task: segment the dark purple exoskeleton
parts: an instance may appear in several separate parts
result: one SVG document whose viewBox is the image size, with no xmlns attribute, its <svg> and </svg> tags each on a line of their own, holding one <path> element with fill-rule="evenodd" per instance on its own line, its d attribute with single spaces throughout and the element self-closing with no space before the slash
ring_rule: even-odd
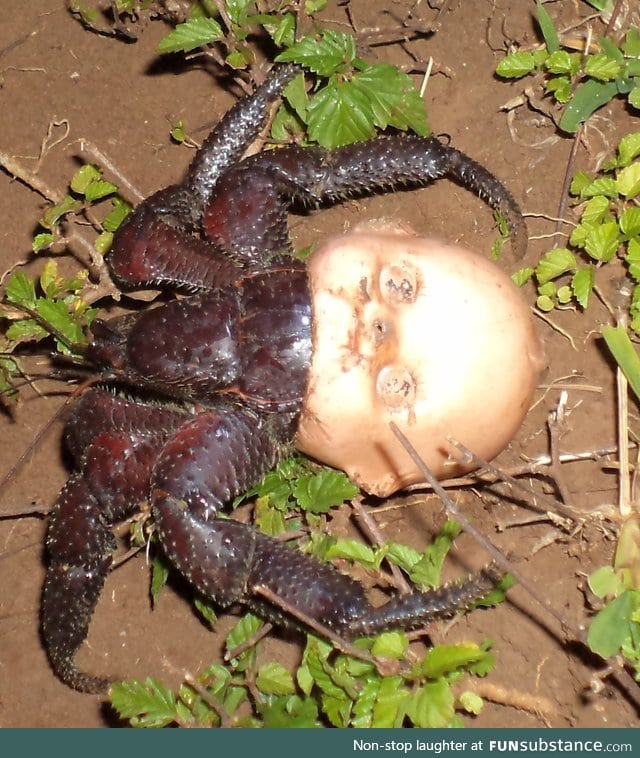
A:
<svg viewBox="0 0 640 758">
<path fill-rule="evenodd" d="M 68 685 L 86 692 L 102 692 L 109 682 L 81 672 L 74 663 L 111 564 L 114 541 L 110 525 L 131 515 L 144 500 L 150 503 L 160 544 L 167 557 L 199 592 L 223 606 L 242 602 L 271 621 L 287 623 L 282 607 L 292 608 L 347 638 L 395 627 L 412 628 L 449 613 L 485 593 L 497 580 L 490 569 L 463 585 L 398 597 L 376 610 L 369 604 L 362 586 L 337 570 L 219 513 L 234 497 L 256 484 L 292 446 L 312 356 L 312 309 L 305 265 L 292 256 L 286 217 L 292 203 L 318 205 L 340 201 L 341 197 L 422 185 L 445 175 L 477 193 L 507 218 L 516 250 L 524 250 L 527 233 L 518 206 L 504 186 L 480 165 L 432 137 L 392 136 L 333 150 L 292 146 L 241 158 L 267 121 L 270 107 L 297 71 L 296 66 L 277 67 L 263 85 L 229 111 L 199 150 L 183 182 L 152 195 L 133 212 L 116 235 L 108 263 L 114 279 L 124 287 L 152 286 L 172 290 L 184 288 L 197 293 L 129 316 L 94 323 L 87 357 L 109 384 L 128 393 L 124 396 L 104 389 L 90 389 L 76 402 L 65 437 L 78 469 L 63 489 L 52 512 L 47 540 L 49 564 L 43 592 L 42 637 L 54 671 Z M 268 601 L 273 595 L 282 600 L 281 606 Z"/>
</svg>

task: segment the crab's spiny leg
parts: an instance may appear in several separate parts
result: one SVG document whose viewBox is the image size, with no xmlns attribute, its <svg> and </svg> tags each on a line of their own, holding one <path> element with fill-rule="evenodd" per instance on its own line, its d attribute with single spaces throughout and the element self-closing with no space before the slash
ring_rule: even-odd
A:
<svg viewBox="0 0 640 758">
<path fill-rule="evenodd" d="M 81 462 L 81 471 L 70 479 L 62 491 L 51 514 L 47 538 L 48 566 L 43 590 L 41 632 L 44 645 L 53 668 L 60 679 L 75 689 L 87 692 L 102 692 L 108 684 L 107 680 L 81 672 L 74 662 L 74 655 L 86 637 L 90 621 L 110 567 L 115 543 L 109 525 L 133 513 L 138 504 L 147 497 L 151 467 L 164 438 L 184 419 L 184 415 L 153 406 L 140 405 L 115 397 L 106 391 L 92 390 L 82 397 L 70 422 L 67 437 L 71 451 Z"/>
<path fill-rule="evenodd" d="M 348 196 L 360 196 L 423 185 L 442 177 L 449 177 L 478 194 L 491 207 L 500 211 L 506 219 L 512 235 L 512 245 L 518 257 L 525 253 L 527 241 L 526 225 L 517 203 L 505 186 L 486 169 L 459 151 L 431 137 L 394 136 L 363 142 L 332 150 L 293 146 L 252 156 L 223 175 L 205 211 L 203 222 L 205 232 L 213 242 L 253 261 L 258 259 L 261 250 L 281 252 L 288 248 L 285 208 L 299 202 L 313 205 L 336 202 Z M 230 212 L 234 199 L 248 197 L 248 201 L 234 205 L 235 212 Z"/>
</svg>

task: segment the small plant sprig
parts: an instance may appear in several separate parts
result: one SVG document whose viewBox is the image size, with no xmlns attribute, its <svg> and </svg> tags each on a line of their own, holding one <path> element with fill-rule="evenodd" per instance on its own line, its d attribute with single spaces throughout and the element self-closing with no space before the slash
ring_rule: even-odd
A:
<svg viewBox="0 0 640 758">
<path fill-rule="evenodd" d="M 576 304 L 587 309 L 594 286 L 597 271 L 612 260 L 620 258 L 624 261 L 633 288 L 630 303 L 630 328 L 640 335 L 640 209 L 637 205 L 637 199 L 640 194 L 640 131 L 623 136 L 617 147 L 616 154 L 595 176 L 583 171 L 578 172 L 571 181 L 570 192 L 575 199 L 580 212 L 579 221 L 569 239 L 569 246 L 555 248 L 547 252 L 536 266 L 520 269 L 512 277 L 520 286 L 533 277 L 536 282 L 538 294 L 536 304 L 541 311 L 548 312 L 559 306 Z"/>
<path fill-rule="evenodd" d="M 562 44 L 560 36 L 550 16 L 542 4 L 538 1 L 536 11 L 537 19 L 545 44 L 544 48 L 532 51 L 520 50 L 509 54 L 497 65 L 496 72 L 498 76 L 508 79 L 519 79 L 534 73 L 541 77 L 545 94 L 550 94 L 560 107 L 560 115 L 556 122 L 559 129 L 566 133 L 575 133 L 581 123 L 585 122 L 594 112 L 618 96 L 625 96 L 632 109 L 640 109 L 640 28 L 630 27 L 620 47 L 605 37 L 597 37 L 594 46 L 598 52 L 573 52 Z"/>
</svg>

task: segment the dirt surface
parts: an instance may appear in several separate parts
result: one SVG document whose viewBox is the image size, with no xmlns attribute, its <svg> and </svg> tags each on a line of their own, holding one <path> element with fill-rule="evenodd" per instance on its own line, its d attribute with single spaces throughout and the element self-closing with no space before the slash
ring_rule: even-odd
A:
<svg viewBox="0 0 640 758">
<path fill-rule="evenodd" d="M 139 41 L 131 45 L 89 33 L 67 14 L 61 0 L 31 0 L 6 9 L 0 27 L 0 149 L 62 192 L 75 167 L 81 137 L 99 146 L 145 195 L 180 178 L 192 154 L 169 140 L 170 125 L 183 118 L 192 137 L 200 139 L 239 93 L 199 65 L 158 59 L 153 49 L 167 29 L 157 22 L 141 28 Z M 555 138 L 549 121 L 530 122 L 531 113 L 517 112 L 515 134 L 510 133 L 502 105 L 522 92 L 522 84 L 497 82 L 492 73 L 509 40 L 533 44 L 532 4 L 514 0 L 450 2 L 434 35 L 399 46 L 378 48 L 369 53 L 402 65 L 434 57 L 434 70 L 425 94 L 432 128 L 491 170 L 508 185 L 526 212 L 555 216 L 572 140 Z M 585 694 L 599 665 L 563 640 L 560 628 L 517 587 L 502 608 L 470 614 L 451 629 L 437 628 L 435 639 L 494 639 L 497 664 L 489 679 L 469 686 L 494 687 L 482 715 L 468 723 L 479 726 L 637 727 L 637 713 L 617 687 L 607 684 L 599 695 Z M 42 545 L 46 522 L 38 518 L 0 521 L 0 727 L 103 726 L 117 723 L 100 698 L 75 693 L 53 678 L 38 638 L 38 604 L 43 576 Z M 153 611 L 148 600 L 148 568 L 142 555 L 112 572 L 78 662 L 90 670 L 124 677 L 152 675 L 172 684 L 219 656 L 219 641 L 196 617 L 178 587 L 165 592 Z M 615 445 L 615 381 L 596 333 L 611 317 L 598 300 L 585 315 L 565 310 L 537 323 L 549 363 L 525 426 L 499 461 L 505 468 L 548 450 L 547 415 L 556 408 L 562 388 L 567 390 L 568 423 L 560 444 L 564 451 L 592 450 Z M 590 523 L 570 536 L 544 521 L 508 528 L 504 524 L 524 519 L 528 512 L 482 488 L 456 491 L 455 500 L 513 558 L 524 573 L 573 624 L 585 624 L 590 616 L 583 591 L 584 575 L 611 561 L 614 545 L 610 525 Z M 301 245 L 364 218 L 393 217 L 432 235 L 488 252 L 495 235 L 490 210 L 468 192 L 443 181 L 421 191 L 374 198 L 293 221 L 295 241 Z M 63 464 L 58 422 L 10 484 L 0 493 L 2 513 L 32 504 L 50 505 L 69 472 Z M 29 259 L 31 237 L 45 202 L 34 192 L 0 171 L 0 272 Z M 435 497 L 413 495 L 407 500 L 384 505 L 377 518 L 387 535 L 420 547 L 427 543 L 445 516 Z M 42 398 L 27 390 L 13 420 L 0 415 L 0 473 L 8 470 L 63 399 L 54 393 Z M 589 461 L 562 465 L 561 477 L 579 511 L 618 501 L 615 466 Z M 591 168 L 598 154 L 635 126 L 632 117 L 616 104 L 603 110 L 578 151 L 576 168 Z M 394 24 L 383 2 L 353 1 L 352 15 L 359 27 Z M 464 537 L 447 571 L 453 577 L 487 561 L 480 550 Z M 531 218 L 529 264 L 548 248 L 553 225 L 545 219 Z M 577 22 L 591 11 L 583 2 L 550 3 L 549 7 L 562 26 Z M 38 162 L 39 149 L 51 123 L 67 122 L 70 133 Z M 295 643 L 275 639 L 266 644 L 266 655 L 295 659 Z M 398 2 L 390 13 L 402 19 L 414 3 Z M 344 24 L 344 9 L 336 6 L 325 15 Z M 502 264 L 511 270 L 519 267 L 506 251 Z M 44 382 L 37 385 L 42 393 L 51 392 L 60 386 Z M 220 622 L 223 633 L 234 621 L 228 617 Z M 536 713 L 536 698 L 550 710 Z M 552 486 L 531 481 L 536 492 Z M 436 15 L 422 4 L 425 19 Z M 603 282 L 605 295 L 613 289 Z"/>
</svg>

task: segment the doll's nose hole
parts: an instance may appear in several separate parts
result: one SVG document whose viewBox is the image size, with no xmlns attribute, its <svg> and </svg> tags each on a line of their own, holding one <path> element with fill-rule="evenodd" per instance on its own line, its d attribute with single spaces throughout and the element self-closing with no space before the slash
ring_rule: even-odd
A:
<svg viewBox="0 0 640 758">
<path fill-rule="evenodd" d="M 387 407 L 393 410 L 407 407 L 414 404 L 416 392 L 416 384 L 414 379 L 410 372 L 402 366 L 396 365 L 390 365 L 384 367 L 378 374 L 376 384 L 377 393 L 383 401 Z"/>
<path fill-rule="evenodd" d="M 414 302 L 417 296 L 417 277 L 415 272 L 411 268 L 404 264 L 391 264 L 383 268 L 380 274 L 380 290 L 384 298 L 389 302 L 396 304 L 406 304 Z"/>
</svg>

